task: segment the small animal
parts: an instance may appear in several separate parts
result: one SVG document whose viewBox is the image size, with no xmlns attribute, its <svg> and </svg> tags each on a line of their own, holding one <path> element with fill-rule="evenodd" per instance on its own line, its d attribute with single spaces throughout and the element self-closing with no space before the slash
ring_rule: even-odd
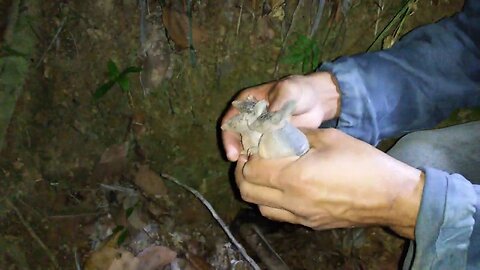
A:
<svg viewBox="0 0 480 270">
<path fill-rule="evenodd" d="M 233 117 L 231 119 L 221 126 L 221 130 L 227 130 L 235 132 L 240 134 L 241 138 L 241 142 L 243 147 L 242 154 L 256 154 L 261 133 L 250 129 L 249 126 L 252 123 L 262 114 L 267 110 L 267 102 L 263 100 L 258 102 L 254 97 L 249 96 L 244 100 L 236 100 L 232 102 L 232 105 L 239 110 L 240 113 Z"/>
<path fill-rule="evenodd" d="M 239 114 L 233 117 L 221 127 L 224 130 L 229 130 L 240 134 L 243 148 L 242 153 L 250 155 L 257 154 L 263 158 L 269 159 L 286 157 L 291 156 L 300 156 L 306 153 L 309 149 L 309 144 L 305 135 L 298 129 L 288 122 L 297 104 L 293 101 L 287 102 L 281 110 L 274 112 L 268 112 L 268 103 L 264 100 L 257 101 L 254 97 L 249 96 L 244 100 L 237 100 L 232 102 L 232 105 L 239 110 Z"/>
<path fill-rule="evenodd" d="M 295 101 L 289 101 L 278 111 L 272 112 L 264 111 L 254 122 L 249 125 L 249 128 L 254 131 L 262 134 L 258 144 L 258 153 L 260 157 L 267 159 L 280 158 L 292 156 L 303 156 L 310 148 L 307 137 L 297 128 L 290 123 L 289 120 L 295 109 L 296 103 Z"/>
</svg>

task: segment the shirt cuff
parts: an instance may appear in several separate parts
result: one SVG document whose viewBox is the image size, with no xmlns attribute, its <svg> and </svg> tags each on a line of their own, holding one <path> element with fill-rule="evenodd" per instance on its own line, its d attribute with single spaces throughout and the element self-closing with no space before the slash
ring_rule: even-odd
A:
<svg viewBox="0 0 480 270">
<path fill-rule="evenodd" d="M 358 70 L 355 60 L 351 57 L 342 57 L 334 62 L 323 63 L 317 70 L 332 73 L 338 82 L 341 93 L 341 106 L 342 106 L 336 127 L 337 128 L 356 138 L 367 142 L 373 145 L 377 145 L 380 140 L 378 130 L 375 110 L 372 103 L 368 98 L 367 91 L 360 75 L 356 70 Z"/>
<path fill-rule="evenodd" d="M 472 184 L 462 176 L 458 174 L 449 174 L 443 171 L 431 168 L 425 168 L 425 184 L 415 230 L 415 241 L 411 243 L 405 260 L 403 269 L 466 269 L 467 265 L 467 258 L 471 236 L 475 223 L 474 216 L 476 212 L 477 196 L 474 188 Z"/>
</svg>

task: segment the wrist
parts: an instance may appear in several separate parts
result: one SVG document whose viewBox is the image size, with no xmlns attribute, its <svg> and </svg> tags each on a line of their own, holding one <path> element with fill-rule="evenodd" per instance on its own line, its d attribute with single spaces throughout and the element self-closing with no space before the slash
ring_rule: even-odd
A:
<svg viewBox="0 0 480 270">
<path fill-rule="evenodd" d="M 423 191 L 425 179 L 424 172 L 406 165 L 405 173 L 400 175 L 401 179 L 397 183 L 396 187 L 397 192 L 393 199 L 387 223 L 393 231 L 404 237 L 411 239 L 414 239 L 414 235 L 417 218 L 420 207 Z"/>
<path fill-rule="evenodd" d="M 318 103 L 323 113 L 323 120 L 330 120 L 338 117 L 340 113 L 340 105 L 341 100 L 340 98 L 341 94 L 339 89 L 338 84 L 333 74 L 326 72 L 317 72 L 307 75 L 311 80 L 311 84 L 314 88 L 317 93 Z"/>
</svg>

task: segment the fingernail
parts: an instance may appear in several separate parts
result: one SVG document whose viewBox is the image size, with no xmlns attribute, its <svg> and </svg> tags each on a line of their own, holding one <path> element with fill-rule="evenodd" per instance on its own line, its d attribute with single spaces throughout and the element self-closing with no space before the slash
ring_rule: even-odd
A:
<svg viewBox="0 0 480 270">
<path fill-rule="evenodd" d="M 238 157 L 238 152 L 234 149 L 227 149 L 227 158 L 231 161 L 237 161 Z"/>
</svg>

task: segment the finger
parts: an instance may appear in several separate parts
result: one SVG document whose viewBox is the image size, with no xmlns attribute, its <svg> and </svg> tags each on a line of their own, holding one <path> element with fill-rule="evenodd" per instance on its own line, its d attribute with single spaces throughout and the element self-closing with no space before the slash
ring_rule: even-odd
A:
<svg viewBox="0 0 480 270">
<path fill-rule="evenodd" d="M 221 125 L 222 131 L 221 135 L 222 137 L 222 141 L 225 152 L 228 159 L 233 162 L 236 161 L 241 150 L 241 139 L 238 133 L 227 130 L 224 129 L 224 125 L 233 117 L 238 114 L 238 110 L 232 106 L 231 106 L 225 114 L 222 119 Z"/>
<path fill-rule="evenodd" d="M 256 204 L 269 206 L 270 207 L 282 208 L 283 204 L 282 205 L 283 199 L 283 192 L 277 189 L 258 185 L 245 181 L 238 181 L 238 187 L 240 191 L 241 196 L 244 201 Z"/>
<path fill-rule="evenodd" d="M 272 82 L 261 84 L 260 85 L 251 87 L 244 90 L 236 97 L 236 100 L 244 99 L 248 97 L 248 96 L 252 96 L 258 100 L 262 100 L 267 99 L 267 96 L 270 91 L 274 86 L 276 83 L 276 81 L 272 81 Z"/>
<path fill-rule="evenodd" d="M 245 155 L 239 155 L 235 169 L 234 176 L 235 174 L 235 180 L 237 184 L 237 186 L 241 185 L 239 184 L 245 181 L 243 170 L 247 161 L 247 156 Z"/>
<path fill-rule="evenodd" d="M 273 90 L 269 92 L 267 98 L 270 104 L 269 109 L 271 111 L 277 111 L 281 109 L 288 101 L 292 100 L 299 101 L 300 95 L 300 90 L 299 92 L 295 83 L 291 82 L 287 79 L 276 82 L 273 86 Z"/>
<path fill-rule="evenodd" d="M 273 220 L 291 223 L 294 224 L 300 224 L 299 221 L 298 217 L 292 213 L 286 210 L 278 208 L 271 207 L 263 205 L 259 205 L 259 209 L 262 215 L 267 218 Z"/>
<path fill-rule="evenodd" d="M 230 131 L 228 131 L 222 130 L 222 141 L 225 152 L 228 160 L 232 162 L 234 162 L 238 159 L 240 152 L 242 148 L 240 135 L 237 133 Z"/>
<path fill-rule="evenodd" d="M 259 185 L 278 189 L 282 190 L 279 184 L 278 178 L 279 174 L 283 168 L 298 159 L 298 157 L 290 157 L 278 159 L 263 159 L 255 155 L 250 157 L 248 161 L 244 166 L 242 170 L 242 173 L 246 181 Z"/>
<path fill-rule="evenodd" d="M 237 133 L 222 129 L 222 141 L 226 155 L 229 160 L 233 162 L 237 160 L 239 155 L 242 148 L 240 135 Z M 251 87 L 240 92 L 240 93 L 236 98 L 236 100 L 241 100 L 251 96 L 259 100 L 265 99 L 268 92 L 273 86 L 274 82 L 268 83 L 252 87 Z M 229 108 L 223 117 L 221 123 L 222 127 L 226 123 L 233 117 L 239 113 L 235 107 L 231 106 Z"/>
</svg>

